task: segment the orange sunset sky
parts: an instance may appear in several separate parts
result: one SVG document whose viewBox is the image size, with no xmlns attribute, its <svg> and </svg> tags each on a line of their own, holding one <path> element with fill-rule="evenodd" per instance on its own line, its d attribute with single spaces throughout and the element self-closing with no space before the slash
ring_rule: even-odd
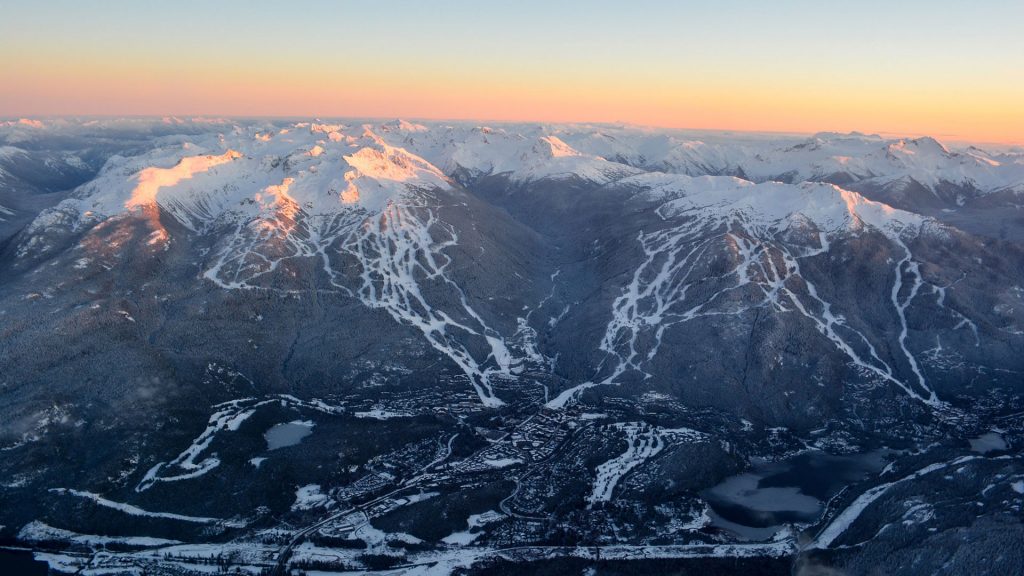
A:
<svg viewBox="0 0 1024 576">
<path fill-rule="evenodd" d="M 828 130 L 935 136 L 949 141 L 1024 143 L 1024 2 L 995 0 L 832 3 L 803 1 L 557 2 L 410 1 L 206 2 L 81 2 L 0 0 L 0 116 L 91 115 L 171 115 L 399 117 L 434 119 L 617 122 L 684 128 L 798 132 Z"/>
</svg>

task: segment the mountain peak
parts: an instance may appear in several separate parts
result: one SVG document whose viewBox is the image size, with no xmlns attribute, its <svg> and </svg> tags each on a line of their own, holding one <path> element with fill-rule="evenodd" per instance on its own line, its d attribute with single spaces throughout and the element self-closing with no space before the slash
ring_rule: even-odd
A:
<svg viewBox="0 0 1024 576">
<path fill-rule="evenodd" d="M 549 153 L 552 158 L 582 156 L 582 154 L 574 149 L 556 136 L 543 136 L 538 141 L 547 145 L 545 152 Z"/>
</svg>

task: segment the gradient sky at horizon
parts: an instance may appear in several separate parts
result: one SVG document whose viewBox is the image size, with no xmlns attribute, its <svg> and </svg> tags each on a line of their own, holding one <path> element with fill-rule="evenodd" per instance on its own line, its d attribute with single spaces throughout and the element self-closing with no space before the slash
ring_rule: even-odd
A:
<svg viewBox="0 0 1024 576">
<path fill-rule="evenodd" d="M 801 132 L 828 130 L 935 136 L 949 140 L 1024 143 L 1024 4 L 1021 0 L 824 2 L 807 0 L 749 1 L 540 1 L 492 2 L 460 0 L 355 2 L 346 0 L 175 2 L 106 1 L 98 2 L 0 0 L 0 116 L 106 115 L 344 116 L 503 120 L 619 122 L 685 128 Z"/>
</svg>

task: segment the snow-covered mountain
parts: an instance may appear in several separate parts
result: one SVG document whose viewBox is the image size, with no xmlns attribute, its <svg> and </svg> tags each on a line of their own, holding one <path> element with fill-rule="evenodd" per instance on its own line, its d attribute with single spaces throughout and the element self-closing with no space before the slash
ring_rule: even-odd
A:
<svg viewBox="0 0 1024 576">
<path fill-rule="evenodd" d="M 838 184 L 867 181 L 883 184 L 900 180 L 913 180 L 930 189 L 946 184 L 962 187 L 982 194 L 993 192 L 1024 181 L 1024 157 L 1019 153 L 988 152 L 972 146 L 953 151 L 931 137 L 892 139 L 860 134 L 820 133 L 808 138 L 786 137 L 728 137 L 712 134 L 699 138 L 689 135 L 651 134 L 629 129 L 606 129 L 596 131 L 571 132 L 561 135 L 565 140 L 582 151 L 618 159 L 629 164 L 691 175 L 717 174 L 741 174 L 754 181 L 828 181 Z"/>
<path fill-rule="evenodd" d="M 863 537 L 887 548 L 884 525 L 952 537 L 976 507 L 1001 518 L 1018 505 L 1019 443 L 1024 436 L 1024 252 L 1021 227 L 1024 152 L 947 147 L 930 138 L 892 139 L 854 134 L 796 136 L 695 133 L 613 126 L 327 121 L 165 119 L 10 121 L 0 129 L 0 230 L 0 451 L 0 537 L 55 549 L 51 560 L 76 569 L 93 560 L 84 550 L 110 545 L 132 551 L 103 555 L 102 566 L 193 566 L 216 554 L 254 570 L 293 567 L 367 570 L 404 564 L 439 566 L 441 572 L 507 561 L 570 561 L 591 545 L 625 562 L 715 562 L 714 558 L 857 560 L 854 544 Z M 879 504 L 913 489 L 938 513 L 907 523 Z M 835 482 L 786 484 L 818 457 L 839 471 Z M 770 477 L 791 499 L 768 511 L 750 475 Z M 966 469 L 961 488 L 935 485 L 939 470 Z M 950 496 L 963 487 L 989 490 L 976 502 Z"/>
<path fill-rule="evenodd" d="M 954 153 L 931 138 L 887 141 L 875 136 L 826 134 L 789 142 L 764 137 L 706 143 L 673 133 L 609 127 L 424 125 L 398 121 L 380 124 L 315 122 L 226 124 L 192 127 L 198 134 L 160 136 L 144 153 L 109 156 L 99 174 L 38 216 L 13 242 L 12 270 L 29 271 L 52 258 L 74 259 L 76 270 L 109 269 L 128 247 L 145 255 L 184 249 L 198 268 L 197 277 L 222 289 L 249 289 L 299 295 L 313 289 L 342 294 L 373 310 L 385 310 L 399 326 L 411 327 L 466 376 L 485 405 L 500 406 L 492 378 L 513 377 L 526 366 L 547 366 L 567 354 L 593 357 L 559 376 L 574 384 L 548 405 L 556 407 L 596 384 L 622 384 L 633 372 L 651 380 L 663 339 L 693 320 L 710 316 L 727 323 L 764 307 L 778 313 L 802 312 L 803 324 L 840 355 L 837 361 L 864 370 L 927 403 L 941 404 L 911 344 L 906 310 L 922 289 L 938 294 L 938 305 L 981 344 L 977 319 L 945 304 L 950 262 L 929 262 L 916 255 L 917 245 L 961 240 L 962 233 L 920 213 L 894 208 L 828 181 L 858 185 L 909 179 L 937 194 L 942 184 L 954 184 L 982 196 L 1013 188 L 1022 164 L 1012 153 L 992 154 L 973 148 Z M 551 320 L 585 323 L 568 329 L 577 334 L 606 313 L 611 319 L 593 347 L 542 350 L 536 341 L 544 328 L 528 315 L 498 313 L 491 296 L 456 279 L 454 270 L 469 266 L 455 254 L 480 250 L 475 263 L 490 260 L 485 244 L 466 244 L 467 235 L 491 234 L 499 262 L 518 262 L 520 268 L 507 299 L 525 310 L 544 292 L 543 307 L 562 299 L 569 305 Z M 850 244 L 868 237 L 889 258 L 877 273 L 894 276 L 876 294 L 886 300 L 878 319 L 854 329 L 846 303 L 819 292 L 801 261 L 832 261 Z M 607 293 L 587 301 L 578 318 L 558 279 L 560 257 L 542 254 L 546 245 L 599 260 L 610 242 L 631 238 L 633 243 L 605 256 L 628 268 L 633 257 L 633 279 L 620 295 L 598 278 Z M 508 212 L 526 245 L 503 238 L 470 199 Z M 711 294 L 687 294 L 709 279 L 694 272 L 712 265 L 725 267 Z M 1013 308 L 1000 309 L 995 325 L 1012 335 L 1023 323 Z M 597 216 L 615 235 L 590 227 L 567 239 L 563 225 L 593 221 Z M 45 130 L 45 126 L 16 123 L 17 131 Z M 26 153 L 5 147 L 9 159 Z M 921 272 L 930 266 L 938 271 L 930 279 Z M 869 259 L 862 250 L 844 258 Z M 498 198 L 486 190 L 510 189 Z M 627 335 L 629 351 L 618 350 Z"/>
<path fill-rule="evenodd" d="M 368 129 L 354 135 L 345 135 L 332 126 L 303 124 L 271 133 L 239 129 L 229 134 L 219 134 L 153 150 L 143 156 L 111 159 L 98 177 L 78 190 L 68 204 L 77 203 L 77 209 L 103 218 L 156 205 L 193 231 L 224 217 L 267 218 L 279 210 L 300 209 L 311 215 L 333 214 L 352 209 L 379 212 L 390 202 L 401 201 L 411 189 L 447 187 L 447 179 L 438 169 L 405 150 L 390 146 Z"/>
</svg>

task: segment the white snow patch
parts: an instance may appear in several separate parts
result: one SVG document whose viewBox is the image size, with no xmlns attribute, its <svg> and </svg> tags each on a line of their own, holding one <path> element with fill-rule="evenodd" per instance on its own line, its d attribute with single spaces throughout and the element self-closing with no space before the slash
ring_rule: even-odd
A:
<svg viewBox="0 0 1024 576">
<path fill-rule="evenodd" d="M 322 507 L 329 507 L 332 503 L 328 495 L 321 492 L 321 487 L 317 484 L 311 484 L 297 488 L 296 493 L 296 499 L 291 508 L 294 511 L 300 511 L 309 510 Z"/>
<path fill-rule="evenodd" d="M 28 542 L 46 542 L 53 541 L 90 546 L 102 546 L 114 544 L 143 547 L 151 547 L 181 544 L 181 541 L 149 537 L 123 536 L 114 537 L 97 535 L 82 534 L 50 526 L 40 521 L 32 521 L 21 529 L 18 535 L 19 539 Z"/>
<path fill-rule="evenodd" d="M 666 429 L 637 422 L 617 423 L 614 427 L 625 434 L 627 449 L 623 454 L 598 466 L 593 489 L 587 499 L 589 508 L 596 503 L 609 501 L 618 482 L 628 473 L 662 451 L 669 442 L 697 442 L 705 440 L 707 436 L 700 432 L 686 428 Z"/>
<path fill-rule="evenodd" d="M 484 459 L 483 462 L 487 465 L 494 468 L 502 468 L 511 466 L 523 463 L 523 460 L 519 458 L 502 458 L 498 459 Z"/>
<path fill-rule="evenodd" d="M 484 525 L 502 520 L 506 518 L 504 514 L 493 510 L 478 514 L 470 515 L 467 520 L 468 528 L 466 531 L 455 532 L 442 539 L 442 542 L 451 545 L 462 546 L 466 546 L 471 544 L 483 534 L 481 529 Z"/>
<path fill-rule="evenodd" d="M 54 488 L 49 491 L 57 494 L 73 496 L 90 500 L 100 506 L 120 511 L 128 515 L 164 519 L 203 524 L 221 524 L 234 527 L 242 527 L 246 524 L 236 521 L 215 518 L 191 516 L 174 513 L 148 511 L 133 505 L 112 501 L 94 493 L 72 489 Z"/>
</svg>

